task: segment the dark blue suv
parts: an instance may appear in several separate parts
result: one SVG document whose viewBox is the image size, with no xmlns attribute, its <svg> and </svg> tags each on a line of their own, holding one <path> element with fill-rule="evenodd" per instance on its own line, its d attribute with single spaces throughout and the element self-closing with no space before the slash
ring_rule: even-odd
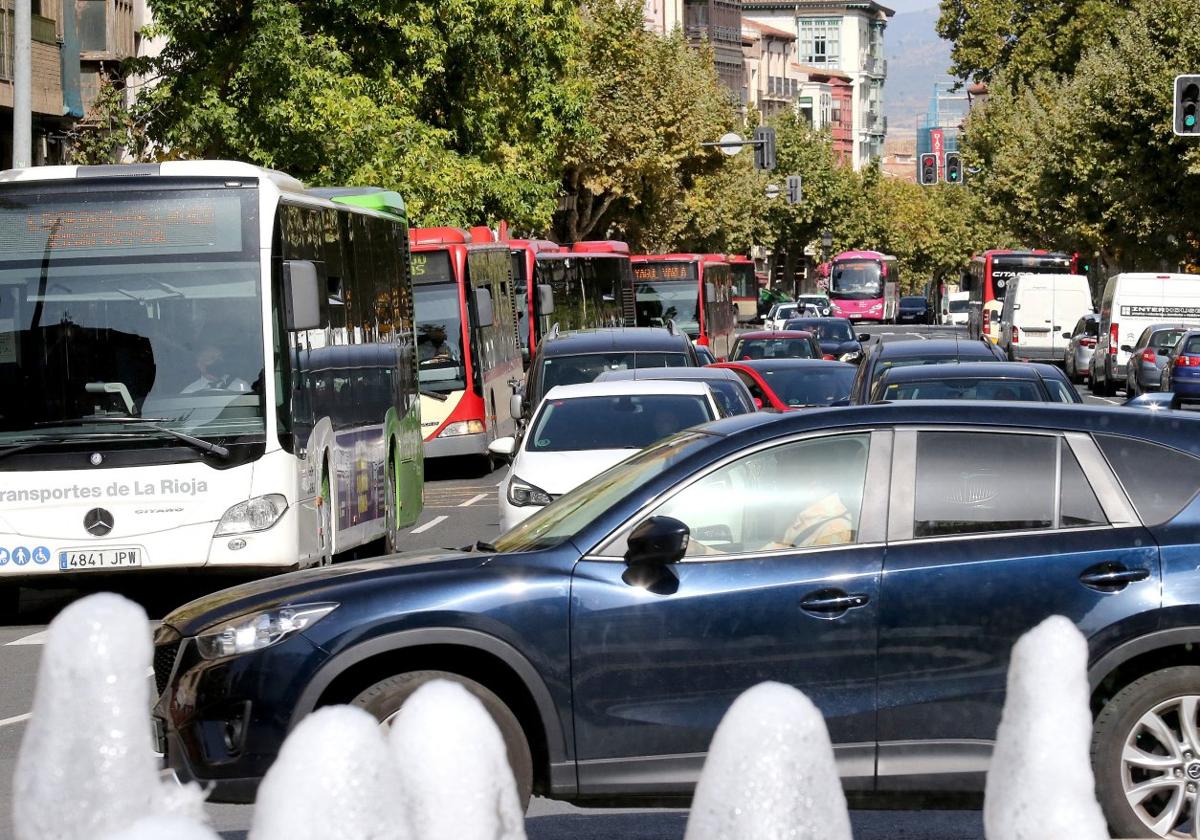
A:
<svg viewBox="0 0 1200 840">
<path fill-rule="evenodd" d="M 1200 574 L 1200 419 L 1111 408 L 1028 404 L 912 402 L 777 415 L 745 415 L 675 435 L 591 480 L 488 545 L 444 554 L 409 554 L 284 575 L 209 596 L 169 614 L 156 635 L 157 718 L 168 759 L 181 776 L 214 784 L 215 799 L 249 800 L 289 731 L 315 707 L 354 703 L 386 721 L 420 683 L 439 677 L 460 681 L 484 701 L 505 737 L 520 790 L 573 801 L 648 802 L 689 796 L 716 725 L 738 693 L 764 680 L 782 681 L 806 692 L 825 714 L 845 787 L 855 802 L 886 800 L 896 794 L 947 797 L 981 792 L 1003 703 L 1009 650 L 1019 635 L 1053 613 L 1072 618 L 1090 641 L 1097 787 L 1117 836 L 1146 836 L 1153 824 L 1189 819 L 1184 779 L 1200 773 Z"/>
</svg>

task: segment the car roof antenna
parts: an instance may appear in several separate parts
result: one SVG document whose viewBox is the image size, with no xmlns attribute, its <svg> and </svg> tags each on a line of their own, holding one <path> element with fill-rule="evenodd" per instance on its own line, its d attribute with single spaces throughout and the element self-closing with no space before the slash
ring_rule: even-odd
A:
<svg viewBox="0 0 1200 840">
<path fill-rule="evenodd" d="M 672 318 L 667 320 L 666 327 L 670 335 L 676 336 L 680 334 L 677 326 L 675 320 Z"/>
</svg>

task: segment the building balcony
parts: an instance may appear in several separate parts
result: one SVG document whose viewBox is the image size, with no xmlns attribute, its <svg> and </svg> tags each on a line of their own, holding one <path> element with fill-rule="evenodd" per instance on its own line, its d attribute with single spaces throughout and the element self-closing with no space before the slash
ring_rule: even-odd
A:
<svg viewBox="0 0 1200 840">
<path fill-rule="evenodd" d="M 887 60 L 873 56 L 868 56 L 864 62 L 864 70 L 866 74 L 875 78 L 883 79 L 887 77 L 888 64 Z"/>
</svg>

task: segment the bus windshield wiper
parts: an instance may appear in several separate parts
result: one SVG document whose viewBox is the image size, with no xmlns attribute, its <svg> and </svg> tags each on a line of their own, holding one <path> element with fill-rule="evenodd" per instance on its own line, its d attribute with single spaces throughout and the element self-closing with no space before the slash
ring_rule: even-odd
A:
<svg viewBox="0 0 1200 840">
<path fill-rule="evenodd" d="M 154 431 L 171 436 L 197 449 L 225 460 L 230 454 L 227 447 L 157 424 L 169 421 L 165 418 L 147 418 L 116 416 L 94 416 L 92 417 L 71 418 L 58 421 L 47 421 L 34 424 L 38 426 L 80 426 L 92 424 L 139 425 Z"/>
<path fill-rule="evenodd" d="M 442 402 L 448 401 L 448 396 L 440 393 L 424 389 L 420 389 L 419 392 L 421 396 L 426 396 Z"/>
</svg>

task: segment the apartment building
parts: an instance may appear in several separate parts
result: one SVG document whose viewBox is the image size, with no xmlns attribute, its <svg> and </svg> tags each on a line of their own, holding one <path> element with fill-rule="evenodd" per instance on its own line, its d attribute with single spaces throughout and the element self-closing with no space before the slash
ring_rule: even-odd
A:
<svg viewBox="0 0 1200 840">
<path fill-rule="evenodd" d="M 682 30 L 690 45 L 697 46 L 705 42 L 712 46 L 717 75 L 733 99 L 740 103 L 744 102 L 745 82 L 741 37 L 742 0 L 645 0 L 645 28 L 661 35 L 668 35 L 678 28 Z"/>
<path fill-rule="evenodd" d="M 846 2 L 830 2 L 826 0 L 793 0 L 789 2 L 765 2 L 761 0 L 744 0 L 742 8 L 744 19 L 795 35 L 794 58 L 797 64 L 822 71 L 832 79 L 848 77 L 851 89 L 849 141 L 851 162 L 856 169 L 882 157 L 887 127 L 882 111 L 883 88 L 887 73 L 887 63 L 884 57 L 884 30 L 894 11 L 871 0 L 850 0 Z M 821 107 L 813 101 L 814 112 Z"/>
</svg>

